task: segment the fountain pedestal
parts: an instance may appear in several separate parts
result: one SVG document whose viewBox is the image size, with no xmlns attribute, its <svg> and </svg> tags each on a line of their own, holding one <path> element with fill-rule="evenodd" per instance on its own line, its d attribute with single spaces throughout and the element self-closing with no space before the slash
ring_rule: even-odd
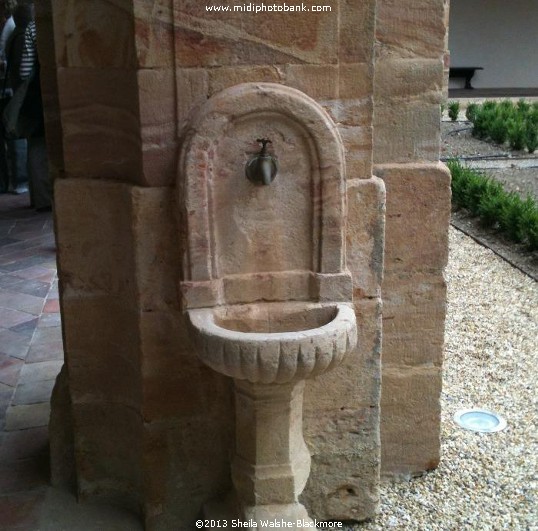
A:
<svg viewBox="0 0 538 531">
<path fill-rule="evenodd" d="M 310 470 L 310 455 L 303 438 L 302 425 L 302 413 L 304 380 L 295 383 L 281 384 L 258 384 L 245 381 L 235 380 L 236 421 L 236 443 L 235 454 L 232 464 L 232 478 L 235 489 L 241 502 L 241 517 L 247 521 L 252 519 L 256 521 L 279 518 L 294 523 L 298 520 L 308 518 L 306 510 L 298 501 L 298 497 L 306 485 Z"/>
<path fill-rule="evenodd" d="M 189 317 L 197 344 L 197 353 L 200 359 L 219 373 L 233 377 L 235 382 L 236 428 L 235 454 L 231 466 L 234 494 L 225 517 L 257 522 L 253 527 L 262 527 L 262 521 L 287 522 L 287 529 L 300 529 L 307 522 L 312 522 L 298 498 L 305 486 L 310 472 L 310 455 L 303 438 L 302 421 L 303 392 L 306 379 L 320 374 L 335 367 L 347 353 L 355 348 L 357 340 L 356 316 L 350 304 L 338 303 L 298 303 L 294 302 L 245 305 L 189 310 Z M 221 506 L 216 509 L 210 504 L 206 509 L 206 516 L 215 519 L 224 518 Z"/>
</svg>

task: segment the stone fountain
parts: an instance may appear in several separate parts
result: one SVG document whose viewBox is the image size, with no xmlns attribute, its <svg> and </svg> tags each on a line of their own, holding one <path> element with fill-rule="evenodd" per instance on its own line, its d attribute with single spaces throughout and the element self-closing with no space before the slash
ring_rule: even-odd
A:
<svg viewBox="0 0 538 531">
<path fill-rule="evenodd" d="M 351 278 L 343 260 L 346 211 L 343 191 L 345 175 L 341 142 L 333 121 L 316 102 L 297 90 L 270 83 L 249 83 L 232 87 L 209 99 L 190 125 L 182 152 L 182 197 L 187 233 L 184 278 L 181 289 L 199 359 L 217 372 L 235 379 L 236 441 L 231 468 L 234 490 L 225 507 L 205 506 L 209 518 L 226 515 L 259 522 L 268 519 L 286 520 L 291 524 L 310 518 L 298 498 L 307 483 L 310 469 L 310 455 L 303 439 L 302 422 L 304 382 L 335 367 L 357 344 L 357 323 L 352 303 Z M 261 154 L 252 154 L 253 140 L 265 135 Z M 274 155 L 267 154 L 267 143 L 271 142 Z M 259 164 L 259 180 L 252 168 Z"/>
</svg>

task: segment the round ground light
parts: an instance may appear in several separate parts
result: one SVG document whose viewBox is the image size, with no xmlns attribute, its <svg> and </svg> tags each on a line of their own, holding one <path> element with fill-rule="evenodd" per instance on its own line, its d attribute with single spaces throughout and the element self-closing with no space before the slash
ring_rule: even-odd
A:
<svg viewBox="0 0 538 531">
<path fill-rule="evenodd" d="M 482 409 L 468 409 L 458 411 L 454 416 L 454 421 L 461 427 L 471 431 L 487 433 L 497 432 L 503 430 L 507 425 L 506 420 L 494 412 Z"/>
</svg>

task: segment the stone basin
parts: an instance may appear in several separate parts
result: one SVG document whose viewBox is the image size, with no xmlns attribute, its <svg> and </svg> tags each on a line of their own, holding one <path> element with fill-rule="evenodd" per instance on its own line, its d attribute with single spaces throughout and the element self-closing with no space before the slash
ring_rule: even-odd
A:
<svg viewBox="0 0 538 531">
<path fill-rule="evenodd" d="M 281 303 L 258 303 L 189 310 L 188 314 L 197 346 L 197 353 L 202 362 L 218 372 L 238 380 L 246 380 L 253 383 L 288 383 L 314 377 L 336 366 L 348 352 L 355 348 L 357 341 L 357 330 L 355 312 L 350 304 L 340 303 L 285 302 Z"/>
</svg>

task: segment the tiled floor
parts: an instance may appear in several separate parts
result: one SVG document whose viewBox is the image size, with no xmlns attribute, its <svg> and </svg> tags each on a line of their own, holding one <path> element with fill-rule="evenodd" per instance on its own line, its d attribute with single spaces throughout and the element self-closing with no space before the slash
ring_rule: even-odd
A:
<svg viewBox="0 0 538 531">
<path fill-rule="evenodd" d="M 19 195 L 1 194 L 0 199 L 0 530 L 5 531 L 35 531 L 39 530 L 68 531 L 131 531 L 142 529 L 135 517 L 120 511 L 105 507 L 77 505 L 71 494 L 48 487 L 48 423 L 50 411 L 49 402 L 55 379 L 63 363 L 63 354 L 52 215 L 48 213 L 37 213 L 28 207 L 29 202 L 27 194 Z"/>
</svg>

